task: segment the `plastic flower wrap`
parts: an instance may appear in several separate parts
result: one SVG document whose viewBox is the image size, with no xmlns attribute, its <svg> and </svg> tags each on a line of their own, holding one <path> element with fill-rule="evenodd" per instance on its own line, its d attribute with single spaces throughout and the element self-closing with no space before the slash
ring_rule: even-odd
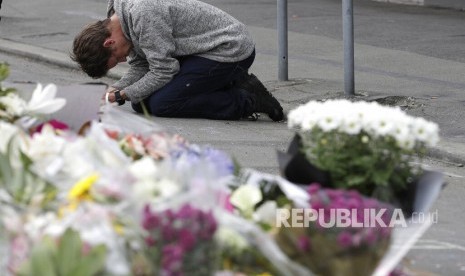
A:
<svg viewBox="0 0 465 276">
<path fill-rule="evenodd" d="M 310 269 L 318 275 L 371 275 L 384 254 L 387 250 L 393 225 L 393 210 L 391 206 L 370 198 L 362 197 L 358 192 L 351 190 L 322 189 L 319 184 L 311 184 L 307 190 L 310 196 L 310 208 L 300 209 L 290 209 L 277 223 L 280 230 L 276 238 L 278 243 L 289 257 Z"/>
<path fill-rule="evenodd" d="M 366 195 L 374 195 L 382 200 L 391 201 L 398 192 L 405 191 L 420 171 L 419 166 L 410 164 L 416 158 L 421 158 L 425 153 L 427 148 L 435 145 L 439 140 L 437 124 L 424 119 L 410 116 L 399 108 L 387 107 L 374 102 L 351 102 L 347 100 L 329 100 L 325 102 L 312 101 L 293 110 L 289 114 L 288 127 L 296 129 L 300 142 L 299 149 L 305 156 L 310 163 L 329 175 L 331 186 L 356 189 Z"/>
</svg>

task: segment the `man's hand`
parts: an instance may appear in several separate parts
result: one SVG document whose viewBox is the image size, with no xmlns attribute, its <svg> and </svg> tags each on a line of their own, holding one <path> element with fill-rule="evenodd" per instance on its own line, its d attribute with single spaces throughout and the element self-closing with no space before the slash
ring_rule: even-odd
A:
<svg viewBox="0 0 465 276">
<path fill-rule="evenodd" d="M 117 89 L 113 87 L 109 87 L 106 91 L 105 95 L 103 96 L 104 100 L 110 103 L 118 102 L 119 106 L 120 105 L 124 104 L 125 100 L 127 99 L 125 95 L 124 91 Z M 119 98 L 118 96 L 119 93 Z"/>
</svg>

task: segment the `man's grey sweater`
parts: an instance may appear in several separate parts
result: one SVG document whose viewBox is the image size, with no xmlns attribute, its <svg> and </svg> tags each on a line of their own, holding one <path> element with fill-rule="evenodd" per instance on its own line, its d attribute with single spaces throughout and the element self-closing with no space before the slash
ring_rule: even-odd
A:
<svg viewBox="0 0 465 276">
<path fill-rule="evenodd" d="M 133 47 L 128 60 L 130 67 L 128 71 L 113 87 L 123 90 L 128 98 L 133 102 L 137 103 L 167 84 L 179 70 L 179 64 L 176 57 L 191 55 L 195 55 L 222 62 L 235 62 L 243 60 L 252 54 L 254 47 L 254 43 L 244 24 L 223 11 L 208 4 L 194 0 L 109 0 L 108 7 L 108 13 L 113 8 L 120 21 L 124 35 L 132 42 Z"/>
</svg>

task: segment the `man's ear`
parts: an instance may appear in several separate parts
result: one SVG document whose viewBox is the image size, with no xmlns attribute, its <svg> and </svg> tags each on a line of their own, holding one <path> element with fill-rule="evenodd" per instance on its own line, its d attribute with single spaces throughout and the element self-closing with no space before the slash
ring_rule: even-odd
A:
<svg viewBox="0 0 465 276">
<path fill-rule="evenodd" d="M 105 40 L 103 44 L 104 47 L 107 48 L 111 47 L 111 44 L 112 46 L 115 42 L 113 39 L 109 38 L 105 39 Z"/>
</svg>

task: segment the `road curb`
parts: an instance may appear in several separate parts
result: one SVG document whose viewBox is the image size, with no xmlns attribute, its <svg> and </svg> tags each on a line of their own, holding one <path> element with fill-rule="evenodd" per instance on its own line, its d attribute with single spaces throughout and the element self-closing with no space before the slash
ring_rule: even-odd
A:
<svg viewBox="0 0 465 276">
<path fill-rule="evenodd" d="M 439 145 L 433 148 L 430 148 L 426 154 L 428 157 L 449 163 L 455 166 L 461 167 L 465 166 L 465 147 L 463 144 L 446 141 L 441 141 Z"/>
</svg>

